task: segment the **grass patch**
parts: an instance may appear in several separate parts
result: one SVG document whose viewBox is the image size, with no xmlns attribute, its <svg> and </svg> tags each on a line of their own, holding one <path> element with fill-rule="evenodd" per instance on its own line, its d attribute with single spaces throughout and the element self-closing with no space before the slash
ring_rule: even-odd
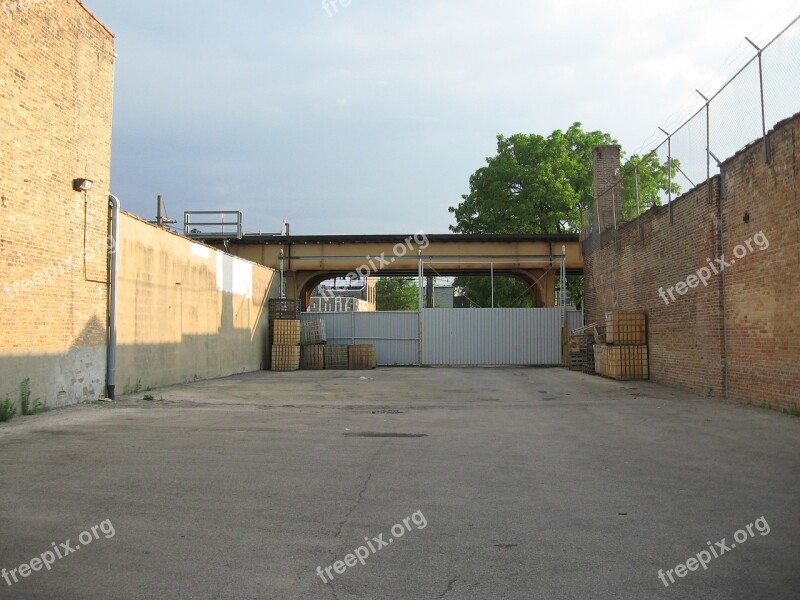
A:
<svg viewBox="0 0 800 600">
<path fill-rule="evenodd" d="M 27 415 L 31 414 L 30 409 L 30 378 L 25 378 L 20 385 L 20 410 L 22 415 Z"/>
<path fill-rule="evenodd" d="M 17 411 L 17 407 L 15 403 L 11 401 L 7 394 L 5 400 L 5 401 L 0 404 L 0 422 L 7 422 L 15 416 Z"/>
<path fill-rule="evenodd" d="M 31 394 L 30 385 L 30 378 L 25 378 L 20 385 L 20 414 L 24 416 L 28 416 L 46 412 L 50 410 L 47 403 L 38 398 L 31 403 L 30 398 Z"/>
</svg>

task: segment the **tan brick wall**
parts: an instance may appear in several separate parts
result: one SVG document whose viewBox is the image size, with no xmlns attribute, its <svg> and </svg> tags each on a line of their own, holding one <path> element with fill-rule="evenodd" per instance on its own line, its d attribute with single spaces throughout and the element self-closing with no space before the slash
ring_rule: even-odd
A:
<svg viewBox="0 0 800 600">
<path fill-rule="evenodd" d="M 800 213 L 797 176 L 799 115 L 779 125 L 769 136 L 773 154 L 771 164 L 765 164 L 763 143 L 755 143 L 723 164 L 723 176 L 712 179 L 711 202 L 705 183 L 672 202 L 673 223 L 667 207 L 654 208 L 641 217 L 641 237 L 635 222 L 584 240 L 586 322 L 602 321 L 606 309 L 644 310 L 648 312 L 652 380 L 708 395 L 721 396 L 788 409 L 800 405 L 800 339 L 797 314 L 800 310 Z M 699 284 L 682 295 L 673 289 L 674 302 L 667 291 L 724 254 L 725 261 L 736 261 L 717 275 L 712 274 L 706 287 Z M 747 240 L 753 248 L 739 259 L 733 257 L 738 245 L 746 249 Z M 762 231 L 770 246 L 764 251 L 754 240 Z M 663 289 L 669 304 L 658 294 Z"/>
<path fill-rule="evenodd" d="M 117 394 L 140 389 L 257 370 L 264 367 L 267 339 L 267 300 L 269 288 L 276 279 L 274 270 L 229 255 L 149 224 L 124 212 L 120 220 L 118 320 Z"/>
<path fill-rule="evenodd" d="M 32 379 L 32 394 L 56 406 L 102 397 L 105 385 L 106 287 L 106 257 L 114 56 L 113 36 L 75 0 L 49 0 L 40 2 L 4 3 L 10 12 L 0 12 L 0 238 L 0 396 L 18 397 L 19 384 L 25 376 Z M 94 181 L 94 187 L 87 195 L 72 191 L 72 179 L 85 177 Z"/>
</svg>

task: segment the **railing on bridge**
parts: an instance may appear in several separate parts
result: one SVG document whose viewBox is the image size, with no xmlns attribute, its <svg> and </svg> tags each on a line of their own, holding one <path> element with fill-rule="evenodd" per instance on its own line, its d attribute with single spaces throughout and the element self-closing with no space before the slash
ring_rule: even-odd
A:
<svg viewBox="0 0 800 600">
<path fill-rule="evenodd" d="M 226 240 L 231 239 L 242 239 L 243 235 L 242 224 L 242 213 L 238 211 L 185 211 L 184 216 L 184 235 L 189 238 Z M 219 218 L 212 220 L 211 216 Z"/>
</svg>

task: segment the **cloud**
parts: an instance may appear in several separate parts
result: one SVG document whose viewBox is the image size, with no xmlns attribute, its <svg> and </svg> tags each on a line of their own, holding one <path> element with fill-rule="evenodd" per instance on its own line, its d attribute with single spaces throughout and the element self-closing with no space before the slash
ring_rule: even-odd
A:
<svg viewBox="0 0 800 600">
<path fill-rule="evenodd" d="M 605 129 L 634 151 L 679 108 L 686 114 L 697 107 L 694 89 L 713 90 L 753 53 L 742 37 L 752 31 L 756 43 L 765 43 L 796 11 L 799 2 L 784 0 L 714 2 L 710 0 L 651 3 L 623 0 L 602 3 L 574 0 L 557 2 L 450 0 L 354 0 L 330 18 L 317 0 L 287 2 L 246 0 L 235 5 L 174 0 L 121 3 L 110 0 L 89 0 L 88 6 L 116 32 L 118 53 L 113 165 L 114 189 L 148 217 L 157 192 L 167 195 L 172 209 L 231 208 L 243 210 L 247 229 L 277 230 L 281 218 L 290 218 L 296 233 L 376 233 L 384 231 L 445 231 L 451 218 L 446 209 L 467 192 L 469 176 L 493 152 L 496 133 L 548 132 L 581 120 L 588 129 Z"/>
</svg>

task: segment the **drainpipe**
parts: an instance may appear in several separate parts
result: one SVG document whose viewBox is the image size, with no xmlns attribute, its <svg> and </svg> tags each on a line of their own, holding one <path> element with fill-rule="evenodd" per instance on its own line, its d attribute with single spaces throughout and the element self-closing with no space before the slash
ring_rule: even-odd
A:
<svg viewBox="0 0 800 600">
<path fill-rule="evenodd" d="M 120 206 L 120 201 L 113 195 L 109 195 L 109 208 L 111 212 L 111 244 L 109 248 L 109 272 L 108 311 L 109 315 L 108 328 L 107 363 L 107 398 L 115 400 L 116 354 L 117 332 L 117 305 L 118 271 L 119 228 Z"/>
</svg>

